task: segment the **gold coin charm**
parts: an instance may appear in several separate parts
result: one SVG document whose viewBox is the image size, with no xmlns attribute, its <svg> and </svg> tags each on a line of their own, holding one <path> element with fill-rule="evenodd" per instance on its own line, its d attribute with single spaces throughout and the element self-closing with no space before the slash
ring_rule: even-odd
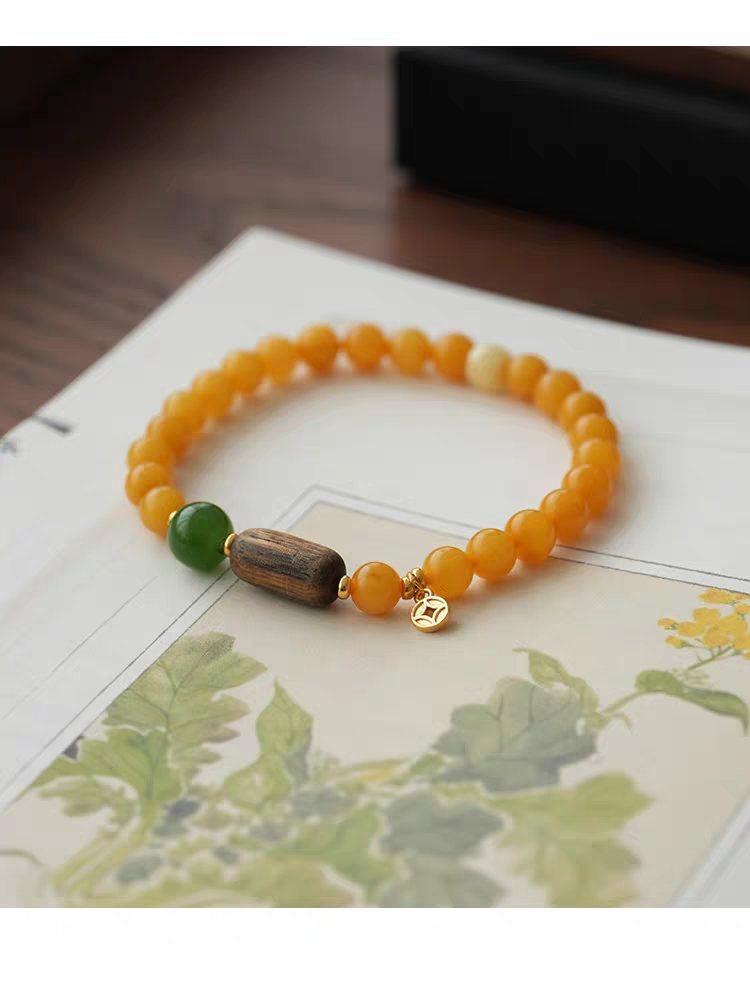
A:
<svg viewBox="0 0 750 984">
<path fill-rule="evenodd" d="M 431 633 L 443 628 L 449 618 L 450 612 L 448 602 L 441 597 L 433 594 L 425 589 L 413 608 L 411 614 L 412 623 L 419 631 Z"/>
</svg>

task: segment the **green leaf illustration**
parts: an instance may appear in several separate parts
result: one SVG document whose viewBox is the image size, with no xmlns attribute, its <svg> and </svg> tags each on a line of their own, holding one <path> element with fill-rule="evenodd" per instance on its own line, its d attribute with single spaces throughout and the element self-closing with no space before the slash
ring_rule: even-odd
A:
<svg viewBox="0 0 750 984">
<path fill-rule="evenodd" d="M 410 861 L 407 877 L 398 884 L 384 892 L 377 902 L 381 907 L 464 907 L 471 908 L 493 906 L 503 893 L 501 887 L 489 878 L 478 872 L 442 858 L 430 857 L 415 857 Z"/>
<path fill-rule="evenodd" d="M 639 693 L 648 694 L 665 694 L 691 703 L 717 714 L 736 718 L 740 723 L 744 732 L 748 733 L 749 713 L 747 704 L 739 697 L 729 692 L 690 686 L 683 682 L 673 673 L 660 670 L 645 670 L 638 674 L 636 681 L 636 688 Z"/>
<path fill-rule="evenodd" d="M 312 736 L 312 718 L 291 699 L 280 683 L 276 682 L 274 696 L 271 702 L 259 715 L 256 726 L 256 731 L 261 751 L 259 757 L 250 766 L 235 773 L 227 779 L 224 785 L 224 792 L 235 805 L 247 810 L 255 810 L 267 803 L 278 801 L 286 797 L 293 788 L 307 777 L 307 756 Z"/>
<path fill-rule="evenodd" d="M 580 696 L 573 690 L 548 690 L 520 679 L 508 678 L 500 682 L 490 702 L 485 705 L 464 705 L 452 714 L 452 728 L 437 741 L 435 748 L 451 761 L 451 766 L 437 777 L 442 782 L 480 781 L 490 792 L 515 791 L 557 783 L 561 766 L 589 757 L 595 749 L 595 738 L 592 733 L 580 730 L 579 723 L 583 717 L 583 706 Z"/>
<path fill-rule="evenodd" d="M 553 689 L 557 686 L 563 686 L 573 691 L 580 698 L 583 717 L 591 728 L 600 728 L 605 724 L 607 719 L 604 715 L 597 713 L 599 705 L 599 698 L 593 690 L 583 679 L 569 674 L 558 660 L 540 651 L 533 649 L 519 649 L 513 651 L 527 653 L 529 660 L 529 671 L 533 680 L 540 685 L 548 689 Z"/>
<path fill-rule="evenodd" d="M 499 817 L 471 803 L 461 802 L 444 806 L 429 792 L 411 794 L 394 800 L 386 810 L 390 831 L 383 841 L 383 848 L 393 853 L 408 850 L 447 857 L 462 856 L 476 848 L 484 837 L 498 830 L 503 825 Z"/>
<path fill-rule="evenodd" d="M 638 790 L 630 778 L 620 773 L 610 773 L 588 780 L 571 789 L 557 789 L 497 802 L 512 818 L 512 828 L 500 843 L 520 855 L 513 870 L 527 875 L 532 881 L 546 889 L 548 903 L 557 906 L 619 906 L 633 898 L 634 890 L 630 877 L 639 862 L 634 854 L 616 840 L 615 836 L 626 823 L 649 805 L 650 799 Z"/>
<path fill-rule="evenodd" d="M 229 885 L 235 892 L 241 892 L 245 899 L 254 899 L 271 904 L 276 907 L 343 907 L 353 903 L 353 896 L 340 886 L 329 881 L 322 866 L 308 861 L 291 858 L 280 860 L 266 856 L 251 862 L 243 867 Z"/>
<path fill-rule="evenodd" d="M 370 849 L 382 830 L 384 824 L 375 805 L 369 805 L 355 810 L 343 820 L 330 820 L 306 825 L 297 837 L 289 843 L 281 845 L 273 851 L 272 856 L 278 857 L 293 856 L 327 864 L 351 881 L 362 886 L 368 894 L 393 875 L 394 865 L 390 860 L 373 856 Z"/>
<path fill-rule="evenodd" d="M 226 726 L 247 713 L 247 705 L 233 697 L 219 693 L 247 682 L 264 671 L 263 665 L 256 660 L 233 651 L 234 638 L 221 633 L 208 633 L 200 636 L 187 636 L 178 640 L 112 704 L 105 718 L 105 724 L 113 727 L 126 726 L 142 730 L 158 730 L 169 735 L 169 761 L 185 782 L 191 779 L 202 765 L 219 760 L 219 756 L 203 745 L 226 741 L 236 736 L 237 732 Z"/>
</svg>

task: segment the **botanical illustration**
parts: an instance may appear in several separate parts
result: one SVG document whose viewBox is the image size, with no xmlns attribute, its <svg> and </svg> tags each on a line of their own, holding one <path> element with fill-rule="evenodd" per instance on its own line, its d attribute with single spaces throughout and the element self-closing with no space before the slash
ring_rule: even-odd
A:
<svg viewBox="0 0 750 984">
<path fill-rule="evenodd" d="M 28 855 L 33 904 L 80 906 L 298 906 L 478 907 L 502 904 L 509 880 L 524 879 L 538 890 L 540 902 L 556 906 L 612 906 L 637 902 L 638 855 L 626 841 L 627 824 L 651 806 L 655 795 L 622 772 L 602 770 L 576 782 L 565 781 L 566 768 L 592 760 L 604 729 L 632 727 L 627 716 L 636 700 L 680 700 L 717 716 L 717 727 L 748 727 L 748 707 L 740 697 L 712 686 L 709 667 L 723 660 L 750 656 L 750 597 L 711 588 L 700 597 L 710 606 L 695 609 L 691 620 L 662 619 L 682 663 L 669 669 L 645 668 L 636 675 L 632 689 L 605 706 L 585 680 L 570 674 L 556 658 L 533 649 L 521 650 L 529 667 L 525 678 L 501 676 L 493 692 L 476 703 L 456 707 L 435 741 L 416 757 L 350 763 L 339 760 L 316 745 L 314 719 L 282 681 L 275 681 L 273 699 L 258 713 L 229 692 L 264 674 L 265 667 L 251 656 L 236 651 L 233 637 L 219 632 L 183 637 L 110 706 L 95 736 L 83 736 L 38 778 L 27 794 L 57 800 L 69 824 L 95 815 L 99 832 L 59 866 L 51 869 Z M 258 756 L 228 775 L 219 768 L 221 744 L 242 739 L 233 725 L 254 713 Z"/>
</svg>

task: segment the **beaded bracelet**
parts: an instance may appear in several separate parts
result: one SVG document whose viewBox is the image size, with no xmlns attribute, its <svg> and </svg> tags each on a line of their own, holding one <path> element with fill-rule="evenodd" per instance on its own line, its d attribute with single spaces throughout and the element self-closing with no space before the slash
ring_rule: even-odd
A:
<svg viewBox="0 0 750 984">
<path fill-rule="evenodd" d="M 233 571 L 242 580 L 316 607 L 349 597 L 366 614 L 385 615 L 403 598 L 414 602 L 410 620 L 418 630 L 430 632 L 444 626 L 450 614 L 447 600 L 462 596 L 476 576 L 497 583 L 511 571 L 517 560 L 532 566 L 544 561 L 557 541 L 570 542 L 608 505 L 620 467 L 617 431 L 598 396 L 581 390 L 577 378 L 567 371 L 550 370 L 539 356 L 526 354 L 511 357 L 502 347 L 489 344 L 474 345 L 464 334 L 449 334 L 433 344 L 417 328 L 402 329 L 388 340 L 375 324 L 358 324 L 351 328 L 341 344 L 330 325 L 319 324 L 304 330 L 295 343 L 275 335 L 262 340 L 255 351 L 236 351 L 227 356 L 220 369 L 201 372 L 188 389 L 171 394 L 142 437 L 129 447 L 126 492 L 148 530 L 165 537 L 176 559 L 196 570 L 209 571 L 228 557 Z M 318 375 L 331 371 L 342 349 L 355 369 L 369 373 L 377 369 L 387 355 L 398 371 L 416 376 L 431 362 L 439 375 L 455 383 L 464 381 L 487 393 L 507 392 L 511 396 L 533 404 L 568 431 L 573 448 L 573 466 L 563 478 L 562 487 L 548 493 L 538 508 L 519 511 L 508 520 L 504 530 L 490 528 L 477 531 L 464 550 L 451 546 L 438 547 L 425 558 L 423 565 L 402 576 L 383 562 L 366 562 L 349 578 L 342 558 L 329 548 L 275 530 L 250 529 L 236 535 L 228 515 L 214 503 L 186 501 L 171 483 L 171 468 L 202 429 L 227 415 L 239 398 L 249 398 L 264 380 L 280 386 L 288 381 L 300 360 Z"/>
</svg>

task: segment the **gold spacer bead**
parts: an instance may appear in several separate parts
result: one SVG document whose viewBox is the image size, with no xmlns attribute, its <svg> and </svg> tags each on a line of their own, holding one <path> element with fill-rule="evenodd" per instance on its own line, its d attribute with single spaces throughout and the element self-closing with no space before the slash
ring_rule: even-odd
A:
<svg viewBox="0 0 750 984">
<path fill-rule="evenodd" d="M 411 600 L 414 596 L 414 585 L 410 575 L 404 575 L 401 579 L 401 596 L 403 600 Z"/>
<path fill-rule="evenodd" d="M 410 571 L 410 577 L 414 580 L 418 582 L 421 586 L 425 586 L 425 579 L 423 569 L 418 566 Z"/>
<path fill-rule="evenodd" d="M 178 510 L 174 510 L 169 514 L 168 521 L 168 525 L 170 524 L 176 514 L 177 514 Z"/>
<path fill-rule="evenodd" d="M 224 543 L 223 551 L 226 556 L 230 556 L 231 547 L 238 534 L 234 532 L 229 534 Z"/>
<path fill-rule="evenodd" d="M 340 580 L 338 588 L 338 599 L 345 600 L 350 597 L 351 585 L 351 580 L 348 575 L 344 575 Z"/>
</svg>

